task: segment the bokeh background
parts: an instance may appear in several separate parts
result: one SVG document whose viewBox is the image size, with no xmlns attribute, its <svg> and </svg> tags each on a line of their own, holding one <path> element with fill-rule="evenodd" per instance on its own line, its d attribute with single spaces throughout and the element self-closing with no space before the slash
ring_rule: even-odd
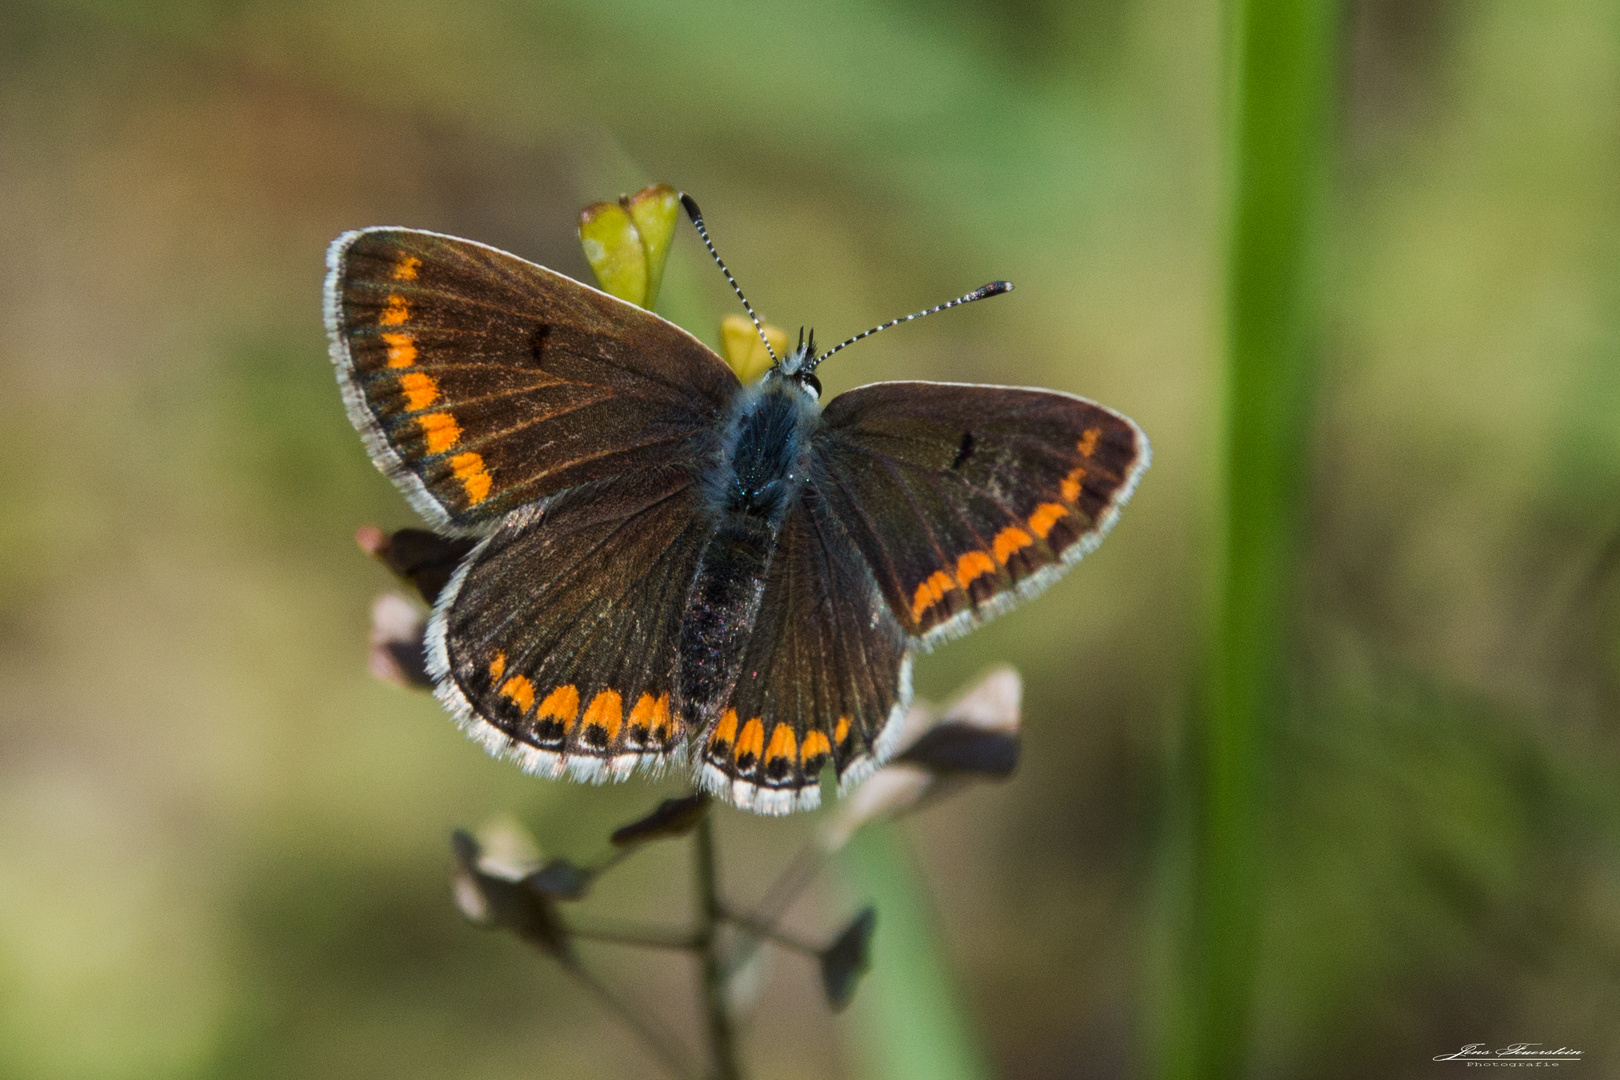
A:
<svg viewBox="0 0 1620 1080">
<path fill-rule="evenodd" d="M 356 525 L 413 523 L 343 417 L 319 320 L 324 247 L 343 228 L 395 223 L 463 234 L 584 277 L 573 221 L 583 203 L 664 180 L 698 196 L 722 251 L 766 319 L 834 339 L 1002 276 L 1017 293 L 881 336 L 824 368 L 829 394 L 876 378 L 921 377 L 1052 386 L 1100 399 L 1139 420 L 1157 459 L 1111 540 L 1041 600 L 919 662 L 919 691 L 937 699 L 993 661 L 1012 660 L 1026 675 L 1025 760 L 1016 779 L 945 802 L 904 826 L 904 842 L 979 1072 L 1009 1077 L 1151 1076 L 1171 969 L 1178 804 L 1206 643 L 1218 492 L 1224 189 L 1221 12 L 1198 0 L 841 0 L 835 3 L 209 2 L 0 2 L 0 1076 L 9 1078 L 642 1076 L 652 1060 L 544 959 L 463 923 L 448 899 L 449 830 L 504 817 L 533 832 L 546 852 L 584 857 L 669 787 L 578 788 L 528 779 L 467 743 L 429 699 L 375 682 L 366 671 L 367 607 L 389 580 L 354 549 Z M 1288 713 L 1266 761 L 1264 910 L 1251 1071 L 1257 1077 L 1428 1077 L 1460 1068 L 1430 1060 L 1467 1042 L 1537 1041 L 1584 1050 L 1581 1076 L 1620 1076 L 1620 8 L 1606 0 L 1350 0 L 1344 6 L 1317 266 L 1320 351 Z M 757 1077 L 898 1075 L 879 967 L 847 1016 L 829 1018 L 807 965 L 782 957 L 749 1022 L 746 1058 Z M 728 811 L 719 824 L 730 890 L 755 897 L 815 822 L 762 822 Z M 692 1021 L 692 977 L 678 960 L 602 949 L 590 961 L 671 1025 Z M 674 846 L 632 862 L 604 886 L 603 910 L 684 917 L 688 866 Z M 723 281 L 683 230 L 659 309 L 708 339 L 732 305 Z M 861 900 L 861 877 L 833 874 L 791 916 L 805 934 L 826 934 Z"/>
</svg>

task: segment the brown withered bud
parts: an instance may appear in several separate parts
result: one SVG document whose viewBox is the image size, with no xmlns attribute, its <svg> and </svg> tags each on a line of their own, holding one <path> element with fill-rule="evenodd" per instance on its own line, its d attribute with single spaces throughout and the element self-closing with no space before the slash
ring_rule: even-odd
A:
<svg viewBox="0 0 1620 1080">
<path fill-rule="evenodd" d="M 363 552 L 381 562 L 396 574 L 414 585 L 426 603 L 432 605 L 463 559 L 477 542 L 474 538 L 446 537 L 424 529 L 408 528 L 389 534 L 375 526 L 364 526 L 356 531 L 356 542 Z"/>
<path fill-rule="evenodd" d="M 505 929 L 533 945 L 564 960 L 572 960 L 570 942 L 550 895 L 531 886 L 528 873 L 514 878 L 511 868 L 486 858 L 478 840 L 466 831 L 459 830 L 452 836 L 452 849 L 457 862 L 453 885 L 458 906 L 471 922 L 490 929 Z"/>
<path fill-rule="evenodd" d="M 424 616 L 416 604 L 399 594 L 382 594 L 372 604 L 369 661 L 370 671 L 379 679 L 410 689 L 431 689 L 432 682 L 427 673 L 424 640 L 426 625 Z"/>
<path fill-rule="evenodd" d="M 634 846 L 651 840 L 673 838 L 686 835 L 699 823 L 708 810 L 709 797 L 701 792 L 686 797 L 667 799 L 649 814 L 614 831 L 610 838 L 612 844 L 621 848 Z"/>
<path fill-rule="evenodd" d="M 840 806 L 819 837 L 823 850 L 838 851 L 861 826 L 873 821 L 899 816 L 951 793 L 976 780 L 1006 778 L 1017 768 L 1022 682 L 1015 669 L 1002 666 L 986 674 L 937 715 L 927 704 L 915 704 L 905 719 L 895 759 L 877 771 Z"/>
</svg>

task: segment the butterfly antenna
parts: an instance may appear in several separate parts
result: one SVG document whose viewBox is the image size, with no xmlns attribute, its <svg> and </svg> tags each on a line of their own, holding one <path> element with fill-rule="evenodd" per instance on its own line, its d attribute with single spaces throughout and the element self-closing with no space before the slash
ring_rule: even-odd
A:
<svg viewBox="0 0 1620 1080">
<path fill-rule="evenodd" d="M 683 192 L 679 196 L 683 206 L 697 230 L 705 245 L 740 300 L 752 321 L 774 364 L 780 364 L 761 323 L 746 297 L 719 255 L 707 232 L 700 209 L 690 196 Z"/>
<path fill-rule="evenodd" d="M 1008 281 L 993 281 L 960 297 L 928 309 L 897 318 L 853 336 L 830 349 L 816 358 L 807 365 L 807 371 L 812 371 L 833 354 L 865 338 L 891 327 L 964 304 L 1011 291 L 1014 285 Z"/>
</svg>

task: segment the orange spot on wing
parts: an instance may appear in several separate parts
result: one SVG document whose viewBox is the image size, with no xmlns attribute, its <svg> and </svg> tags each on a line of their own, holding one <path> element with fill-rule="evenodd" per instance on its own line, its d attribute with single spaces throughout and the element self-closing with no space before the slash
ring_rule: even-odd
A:
<svg viewBox="0 0 1620 1080">
<path fill-rule="evenodd" d="M 406 396 L 406 403 L 408 411 L 417 412 L 429 407 L 439 398 L 439 388 L 433 377 L 423 372 L 407 372 L 400 377 L 400 386 Z"/>
<path fill-rule="evenodd" d="M 844 745 L 850 735 L 851 727 L 849 718 L 845 716 L 840 716 L 836 723 L 834 733 L 834 744 L 840 746 Z"/>
<path fill-rule="evenodd" d="M 1080 454 L 1087 458 L 1091 457 L 1095 449 L 1100 433 L 1100 428 L 1087 428 L 1077 443 L 1077 448 Z"/>
<path fill-rule="evenodd" d="M 506 681 L 499 691 L 501 695 L 513 700 L 525 714 L 534 704 L 535 691 L 532 682 L 524 676 L 516 675 Z"/>
<path fill-rule="evenodd" d="M 393 271 L 394 279 L 404 281 L 413 281 L 417 279 L 422 262 L 420 258 L 413 256 L 404 256 L 396 262 Z"/>
<path fill-rule="evenodd" d="M 504 651 L 498 651 L 490 663 L 488 670 L 492 682 L 498 681 L 504 673 L 506 666 L 506 657 Z"/>
<path fill-rule="evenodd" d="M 1058 519 L 1068 514 L 1068 509 L 1057 503 L 1043 503 L 1037 507 L 1028 519 L 1031 530 L 1038 536 L 1045 539 Z"/>
<path fill-rule="evenodd" d="M 651 733 L 653 729 L 653 719 L 656 708 L 656 700 L 650 693 L 643 693 L 632 709 L 627 721 L 628 725 L 633 729 L 639 728 Z"/>
<path fill-rule="evenodd" d="M 475 452 L 466 452 L 451 458 L 450 463 L 456 477 L 462 483 L 470 505 L 478 503 L 488 496 L 492 482 L 480 455 Z"/>
<path fill-rule="evenodd" d="M 409 304 L 404 297 L 397 294 L 390 294 L 386 299 L 384 308 L 379 318 L 380 325 L 387 326 L 396 326 L 401 325 L 408 321 L 410 314 Z"/>
<path fill-rule="evenodd" d="M 773 762 L 784 758 L 792 761 L 797 757 L 798 740 L 790 725 L 779 722 L 773 729 L 765 755 L 767 767 Z"/>
<path fill-rule="evenodd" d="M 417 419 L 426 442 L 428 452 L 434 454 L 441 453 L 454 447 L 463 433 L 450 412 L 426 413 Z"/>
<path fill-rule="evenodd" d="M 622 700 L 619 694 L 610 690 L 597 693 L 586 710 L 582 722 L 586 728 L 596 724 L 606 730 L 608 744 L 612 743 L 616 740 L 622 721 Z"/>
<path fill-rule="evenodd" d="M 754 717 L 744 724 L 736 744 L 735 760 L 741 764 L 746 757 L 752 757 L 750 764 L 757 763 L 763 752 L 764 746 L 764 731 L 761 717 Z"/>
<path fill-rule="evenodd" d="M 1062 497 L 1070 503 L 1077 502 L 1081 491 L 1081 482 L 1087 474 L 1087 470 L 1083 467 L 1076 467 L 1063 480 L 1061 486 Z"/>
<path fill-rule="evenodd" d="M 738 718 L 735 709 L 727 709 L 723 715 L 721 720 L 710 737 L 709 745 L 712 750 L 722 744 L 730 745 L 736 737 Z"/>
<path fill-rule="evenodd" d="M 913 614 L 915 619 L 919 619 L 926 610 L 942 600 L 947 592 L 955 587 L 956 583 L 949 575 L 942 571 L 936 571 L 918 586 L 913 603 Z"/>
<path fill-rule="evenodd" d="M 655 704 L 653 715 L 653 733 L 659 741 L 667 741 L 671 735 L 671 722 L 669 693 L 664 693 L 659 696 Z"/>
<path fill-rule="evenodd" d="M 1008 527 L 996 535 L 993 544 L 994 556 L 1000 564 L 1006 564 L 1017 551 L 1033 543 L 1032 537 L 1022 529 L 1015 527 Z"/>
<path fill-rule="evenodd" d="M 409 333 L 385 332 L 381 336 L 387 347 L 387 366 L 391 368 L 409 367 L 416 363 L 418 354 L 414 339 Z"/>
<path fill-rule="evenodd" d="M 831 753 L 831 746 L 825 733 L 818 731 L 811 731 L 805 736 L 801 748 L 801 757 L 804 762 L 809 762 L 814 758 L 818 756 L 824 757 Z"/>
<path fill-rule="evenodd" d="M 577 688 L 571 684 L 564 684 L 553 690 L 542 702 L 536 715 L 539 720 L 554 719 L 562 722 L 566 731 L 572 729 L 578 714 L 579 698 Z"/>
<path fill-rule="evenodd" d="M 965 591 L 971 581 L 982 575 L 995 572 L 996 564 L 987 553 L 980 551 L 971 551 L 961 556 L 958 561 L 957 572 L 957 580 Z"/>
</svg>

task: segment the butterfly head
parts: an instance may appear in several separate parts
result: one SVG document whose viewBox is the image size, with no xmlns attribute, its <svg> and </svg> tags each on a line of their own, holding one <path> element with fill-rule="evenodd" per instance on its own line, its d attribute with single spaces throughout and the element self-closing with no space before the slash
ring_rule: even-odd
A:
<svg viewBox="0 0 1620 1080">
<path fill-rule="evenodd" d="M 805 330 L 801 326 L 799 342 L 796 347 L 778 360 L 771 370 L 771 374 L 778 378 L 791 381 L 800 391 L 808 395 L 811 400 L 819 400 L 822 390 L 821 383 L 814 373 L 816 358 L 814 332 L 810 332 L 807 339 Z"/>
</svg>

